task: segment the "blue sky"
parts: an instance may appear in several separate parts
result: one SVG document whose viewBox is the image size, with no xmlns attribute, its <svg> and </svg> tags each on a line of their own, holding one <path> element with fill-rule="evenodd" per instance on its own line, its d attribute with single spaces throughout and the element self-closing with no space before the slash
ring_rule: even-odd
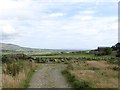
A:
<svg viewBox="0 0 120 90">
<path fill-rule="evenodd" d="M 58 0 L 0 0 L 0 24 L 1 42 L 7 43 L 11 43 L 23 46 L 37 48 L 61 49 L 94 49 L 98 47 L 99 46 L 110 46 L 116 44 L 118 41 L 118 0 L 90 0 L 62 0 L 58 2 Z"/>
</svg>

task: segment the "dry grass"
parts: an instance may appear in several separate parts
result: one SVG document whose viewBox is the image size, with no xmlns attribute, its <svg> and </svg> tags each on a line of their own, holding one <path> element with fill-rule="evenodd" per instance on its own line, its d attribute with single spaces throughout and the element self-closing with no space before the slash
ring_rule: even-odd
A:
<svg viewBox="0 0 120 90">
<path fill-rule="evenodd" d="M 109 66 L 106 61 L 98 61 L 100 62 L 96 61 L 86 61 L 87 64 L 91 66 L 93 66 L 99 68 L 105 68 Z"/>
<path fill-rule="evenodd" d="M 37 66 L 35 63 L 24 62 L 24 69 L 19 72 L 20 73 L 15 76 L 12 76 L 8 74 L 4 74 L 3 72 L 2 79 L 2 87 L 5 88 L 24 88 L 24 84 L 26 79 L 27 79 L 29 74 L 31 74 L 29 73 L 34 71 L 32 70 L 35 70 Z M 4 71 L 6 66 L 5 64 L 5 66 L 3 65 L 4 70 L 3 68 Z"/>
<path fill-rule="evenodd" d="M 13 77 L 9 75 L 3 74 L 3 88 L 22 88 L 23 81 L 24 81 L 26 77 L 25 74 L 25 73 L 20 72 L 18 76 L 17 74 L 17 76 Z"/>
<path fill-rule="evenodd" d="M 73 63 L 71 64 L 72 68 L 73 69 L 69 69 L 70 73 L 75 76 L 75 78 L 81 81 L 86 81 L 90 83 L 91 83 L 91 87 L 96 88 L 118 88 L 118 71 L 114 70 L 113 71 L 113 67 L 117 67 L 117 65 L 109 64 L 105 61 L 81 61 L 77 63 Z"/>
</svg>

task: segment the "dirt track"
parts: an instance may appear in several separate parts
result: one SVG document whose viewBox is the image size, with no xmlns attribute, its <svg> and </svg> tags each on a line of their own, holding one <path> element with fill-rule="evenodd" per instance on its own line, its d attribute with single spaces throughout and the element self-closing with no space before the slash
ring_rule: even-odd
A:
<svg viewBox="0 0 120 90">
<path fill-rule="evenodd" d="M 63 75 L 61 73 L 62 70 L 66 68 L 66 65 L 62 64 L 42 64 L 42 67 L 41 65 L 42 68 L 39 68 L 33 76 L 31 82 L 30 83 L 30 87 L 28 88 L 70 88 L 70 84 L 69 86 L 65 79 Z"/>
</svg>

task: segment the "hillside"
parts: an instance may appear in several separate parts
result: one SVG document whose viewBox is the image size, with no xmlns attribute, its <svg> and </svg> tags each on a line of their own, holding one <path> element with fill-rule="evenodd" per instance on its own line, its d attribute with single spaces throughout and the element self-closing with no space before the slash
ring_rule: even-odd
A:
<svg viewBox="0 0 120 90">
<path fill-rule="evenodd" d="M 3 50 L 13 50 L 11 51 L 21 50 L 24 48 L 17 45 L 12 44 L 0 43 L 1 48 L 0 49 Z"/>
<path fill-rule="evenodd" d="M 32 48 L 24 47 L 17 45 L 5 43 L 0 43 L 0 48 L 1 46 L 0 50 L 4 53 L 2 54 L 6 53 L 7 54 L 12 53 L 10 54 L 15 53 L 22 53 L 20 52 L 27 54 L 45 54 L 56 53 L 62 52 L 66 52 L 70 51 L 69 52 L 74 50 L 67 50 L 53 49 L 44 49 Z"/>
</svg>

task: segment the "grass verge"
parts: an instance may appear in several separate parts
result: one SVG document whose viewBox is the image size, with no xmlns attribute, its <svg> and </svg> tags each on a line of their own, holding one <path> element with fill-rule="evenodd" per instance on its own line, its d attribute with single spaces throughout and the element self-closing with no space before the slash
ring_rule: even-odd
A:
<svg viewBox="0 0 120 90">
<path fill-rule="evenodd" d="M 72 87 L 73 86 L 75 88 L 79 88 L 83 90 L 85 87 L 85 89 L 87 88 L 91 89 L 89 88 L 117 88 L 118 86 L 118 72 L 120 69 L 117 64 L 109 63 L 105 60 L 98 61 L 90 60 L 92 61 L 87 60 L 85 61 L 73 62 L 69 63 L 65 71 L 62 72 L 67 79 L 68 83 L 69 81 Z"/>
<path fill-rule="evenodd" d="M 29 86 L 30 80 L 31 82 L 32 77 L 35 72 L 35 71 L 38 67 L 38 66 L 33 70 L 32 70 L 28 73 L 28 77 L 25 79 L 23 85 L 25 89 L 26 87 L 26 90 Z"/>
<path fill-rule="evenodd" d="M 32 77 L 32 76 L 37 68 L 38 68 L 38 64 L 29 62 L 20 62 L 22 63 L 17 65 L 23 66 L 22 67 L 21 71 L 14 76 L 8 73 L 7 75 L 7 73 L 3 73 L 2 77 L 3 76 L 2 80 L 3 82 L 2 86 L 3 84 L 3 88 L 28 88 L 29 87 L 29 83 Z M 5 68 L 5 71 L 7 69 L 5 63 L 3 66 L 3 72 Z M 13 70 L 11 65 L 10 70 L 12 73 L 14 70 L 14 68 Z"/>
<path fill-rule="evenodd" d="M 75 90 L 77 89 L 78 90 L 82 90 L 80 89 L 85 90 L 91 90 L 92 88 L 90 86 L 89 82 L 84 81 L 80 81 L 76 79 L 74 75 L 72 75 L 69 71 L 65 70 L 61 72 L 63 73 L 62 74 L 66 77 L 67 80 L 74 89 L 75 87 Z"/>
</svg>

